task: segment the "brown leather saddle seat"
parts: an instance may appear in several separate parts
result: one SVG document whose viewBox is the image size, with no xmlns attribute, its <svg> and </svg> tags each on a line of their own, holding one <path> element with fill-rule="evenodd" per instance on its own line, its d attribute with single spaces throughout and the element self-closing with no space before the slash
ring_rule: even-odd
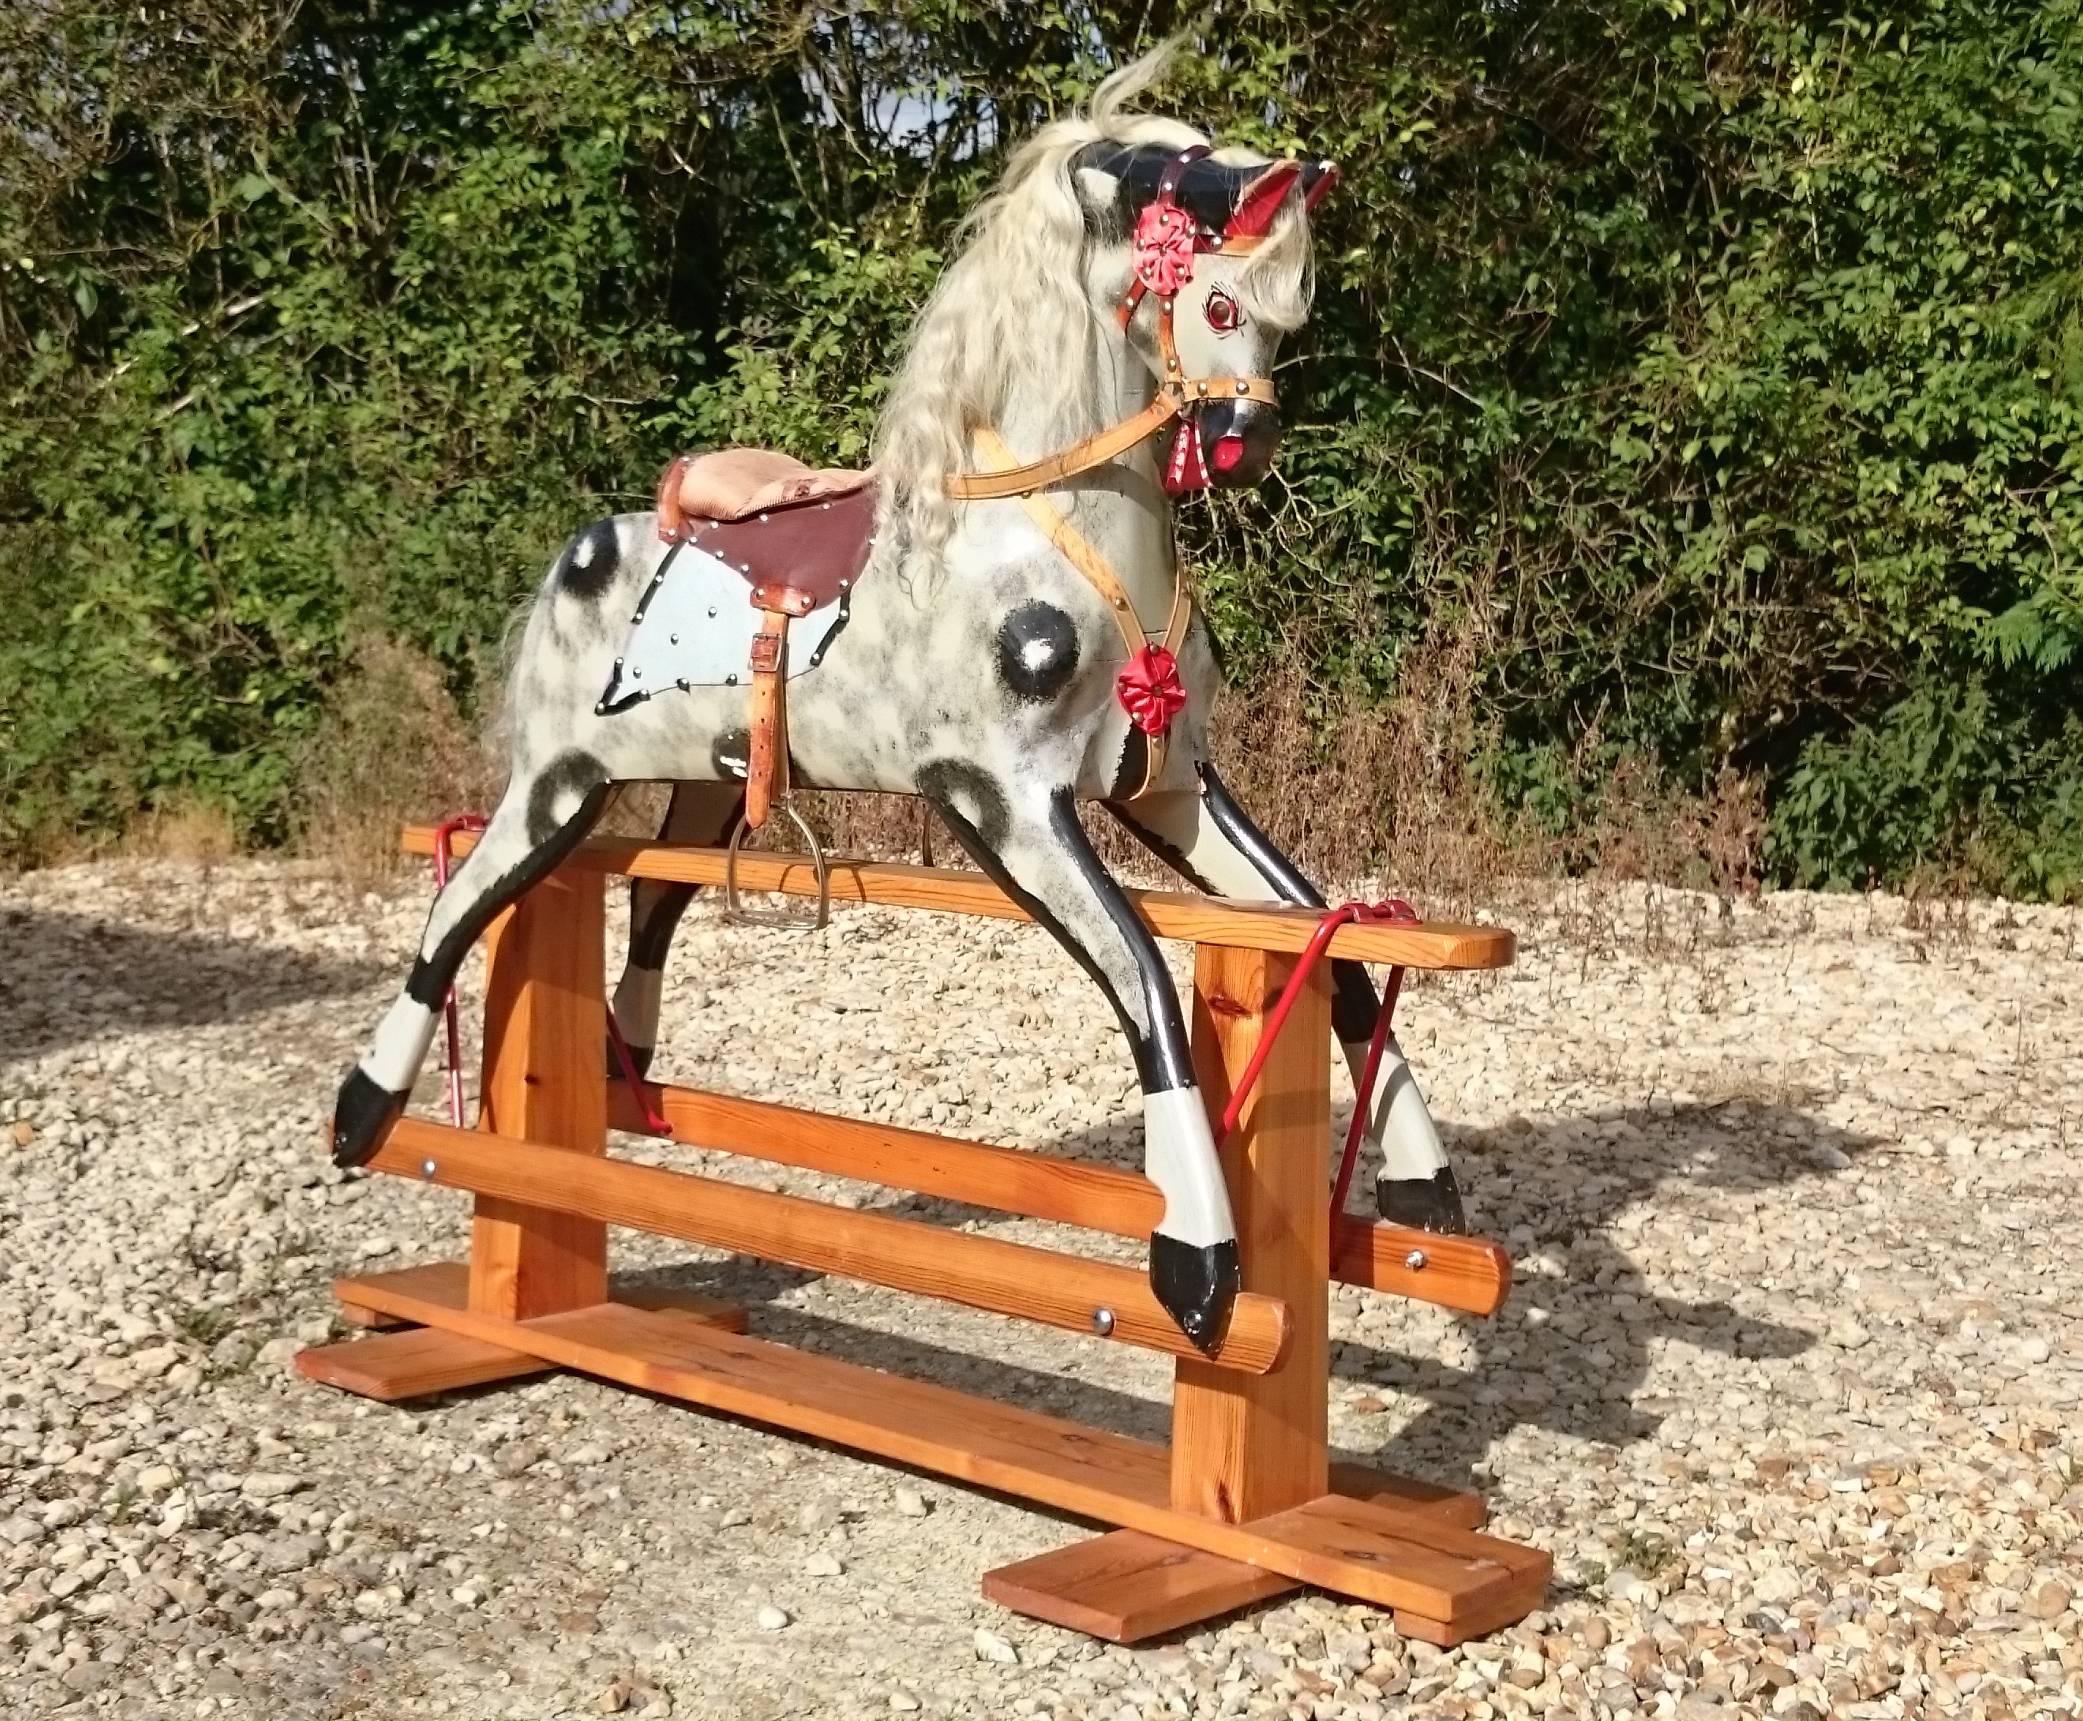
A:
<svg viewBox="0 0 2083 1721">
<path fill-rule="evenodd" d="M 846 598 L 866 567 L 873 545 L 877 493 L 868 472 L 812 468 L 777 451 L 737 448 L 675 459 L 660 481 L 656 507 L 659 535 L 671 544 L 689 546 L 728 566 L 746 581 L 752 606 L 762 613 L 761 628 L 751 642 L 749 736 L 745 822 L 753 830 L 763 825 L 776 798 L 787 794 L 786 687 L 788 624 Z"/>
<path fill-rule="evenodd" d="M 874 481 L 869 472 L 816 468 L 769 449 L 736 448 L 675 459 L 660 484 L 657 505 L 659 533 L 669 542 L 690 544 L 722 560 L 747 579 L 755 606 L 798 616 L 832 601 L 859 579 L 871 551 L 876 504 Z"/>
</svg>

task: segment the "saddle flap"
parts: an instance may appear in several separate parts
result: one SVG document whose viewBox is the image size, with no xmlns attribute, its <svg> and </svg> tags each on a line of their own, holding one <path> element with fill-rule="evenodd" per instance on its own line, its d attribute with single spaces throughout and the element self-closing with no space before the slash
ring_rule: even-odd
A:
<svg viewBox="0 0 2083 1721">
<path fill-rule="evenodd" d="M 757 593 L 793 592 L 797 603 L 807 596 L 808 608 L 790 610 L 799 616 L 833 601 L 850 588 L 867 564 L 872 546 L 876 508 L 876 491 L 865 483 L 861 487 L 835 496 L 815 496 L 783 506 L 770 507 L 740 519 L 695 521 L 684 542 L 715 556 L 737 570 L 755 589 L 754 604 L 766 604 Z"/>
</svg>

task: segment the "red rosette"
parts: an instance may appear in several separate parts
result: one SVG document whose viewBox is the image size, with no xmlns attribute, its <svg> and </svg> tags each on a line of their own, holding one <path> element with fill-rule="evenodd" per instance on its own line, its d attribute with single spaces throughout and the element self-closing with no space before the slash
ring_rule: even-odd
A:
<svg viewBox="0 0 2083 1721">
<path fill-rule="evenodd" d="M 1187 702 L 1187 695 L 1179 676 L 1175 654 L 1161 645 L 1145 645 L 1130 659 L 1117 678 L 1116 694 L 1135 727 L 1150 735 L 1163 735 Z"/>
<path fill-rule="evenodd" d="M 1173 203 L 1153 202 L 1143 208 L 1136 225 L 1133 242 L 1135 275 L 1147 289 L 1167 298 L 1176 294 L 1193 273 L 1197 227 L 1190 213 Z"/>
</svg>

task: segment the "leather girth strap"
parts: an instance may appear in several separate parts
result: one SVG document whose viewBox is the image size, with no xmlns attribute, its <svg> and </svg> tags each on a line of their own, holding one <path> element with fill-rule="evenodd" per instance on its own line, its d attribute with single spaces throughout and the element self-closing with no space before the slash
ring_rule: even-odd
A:
<svg viewBox="0 0 2083 1721">
<path fill-rule="evenodd" d="M 1024 487 L 1010 492 L 1059 553 L 1099 594 L 1122 639 L 1125 661 L 1134 659 L 1146 644 L 1158 643 L 1175 656 L 1191 620 L 1192 606 L 1181 566 L 1176 572 L 1164 633 L 1152 637 L 1144 627 L 1129 595 L 1101 553 L 1050 500 L 1033 489 Z M 984 477 L 1012 477 L 1027 469 L 1015 466 L 1013 453 L 993 427 L 979 426 L 973 432 L 973 443 Z M 1141 784 L 1123 799 L 1135 800 L 1148 792 L 1161 775 L 1168 750 L 1169 730 L 1146 736 L 1145 767 Z"/>
<path fill-rule="evenodd" d="M 808 614 L 816 606 L 813 595 L 794 586 L 771 582 L 754 590 L 753 603 L 762 613 L 761 631 L 754 637 L 750 655 L 751 683 L 749 706 L 745 823 L 753 831 L 762 828 L 777 800 L 785 800 L 790 786 L 786 734 L 787 633 L 790 620 Z"/>
</svg>

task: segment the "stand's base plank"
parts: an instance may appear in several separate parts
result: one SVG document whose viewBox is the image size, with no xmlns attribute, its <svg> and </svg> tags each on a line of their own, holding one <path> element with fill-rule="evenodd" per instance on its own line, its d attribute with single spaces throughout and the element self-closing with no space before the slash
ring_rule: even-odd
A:
<svg viewBox="0 0 2083 1721">
<path fill-rule="evenodd" d="M 609 1303 L 517 1323 L 408 1297 L 361 1280 L 348 1298 L 491 1345 L 656 1394 L 780 1427 L 1260 1568 L 1281 1577 L 1374 1603 L 1448 1630 L 1512 1607 L 1529 1612 L 1523 1560 L 1547 1558 L 1405 1508 L 1325 1497 L 1247 1524 L 1226 1524 L 1171 1508 L 1165 1448 L 940 1387 L 723 1331 L 683 1317 Z"/>
<path fill-rule="evenodd" d="M 998 1606 L 1066 1628 L 1120 1643 L 1136 1643 L 1287 1594 L 1300 1586 L 1279 1574 L 1132 1530 L 1118 1530 L 985 1573 L 982 1593 Z M 1338 1491 L 1429 1514 L 1442 1522 L 1473 1530 L 1483 1522 L 1487 1511 L 1478 1496 L 1352 1465 L 1333 1465 L 1331 1482 Z"/>
<path fill-rule="evenodd" d="M 984 1574 L 983 1596 L 1000 1607 L 1068 1629 L 1126 1645 L 1170 1632 L 1291 1592 L 1297 1585 L 1281 1575 L 1134 1530 L 1115 1530 Z"/>
<path fill-rule="evenodd" d="M 368 1328 L 434 1324 L 430 1311 L 462 1311 L 468 1308 L 469 1269 L 465 1262 L 446 1262 L 336 1280 L 332 1288 L 345 1320 Z M 654 1312 L 683 1315 L 705 1324 L 740 1333 L 746 1329 L 745 1309 L 678 1288 L 617 1285 L 612 1292 L 617 1303 Z"/>
<path fill-rule="evenodd" d="M 392 1403 L 548 1372 L 552 1366 L 534 1357 L 435 1328 L 412 1327 L 300 1351 L 294 1360 L 297 1371 L 313 1381 L 385 1402 Z"/>
<path fill-rule="evenodd" d="M 428 1324 L 433 1316 L 468 1309 L 469 1271 L 465 1263 L 449 1262 L 336 1281 L 334 1289 L 344 1321 L 372 1330 L 370 1336 L 303 1350 L 294 1359 L 298 1371 L 311 1380 L 366 1397 L 392 1403 L 555 1371 L 556 1364 Z M 628 1287 L 619 1295 L 630 1306 L 741 1332 L 745 1324 L 744 1309 L 678 1290 Z"/>
</svg>

